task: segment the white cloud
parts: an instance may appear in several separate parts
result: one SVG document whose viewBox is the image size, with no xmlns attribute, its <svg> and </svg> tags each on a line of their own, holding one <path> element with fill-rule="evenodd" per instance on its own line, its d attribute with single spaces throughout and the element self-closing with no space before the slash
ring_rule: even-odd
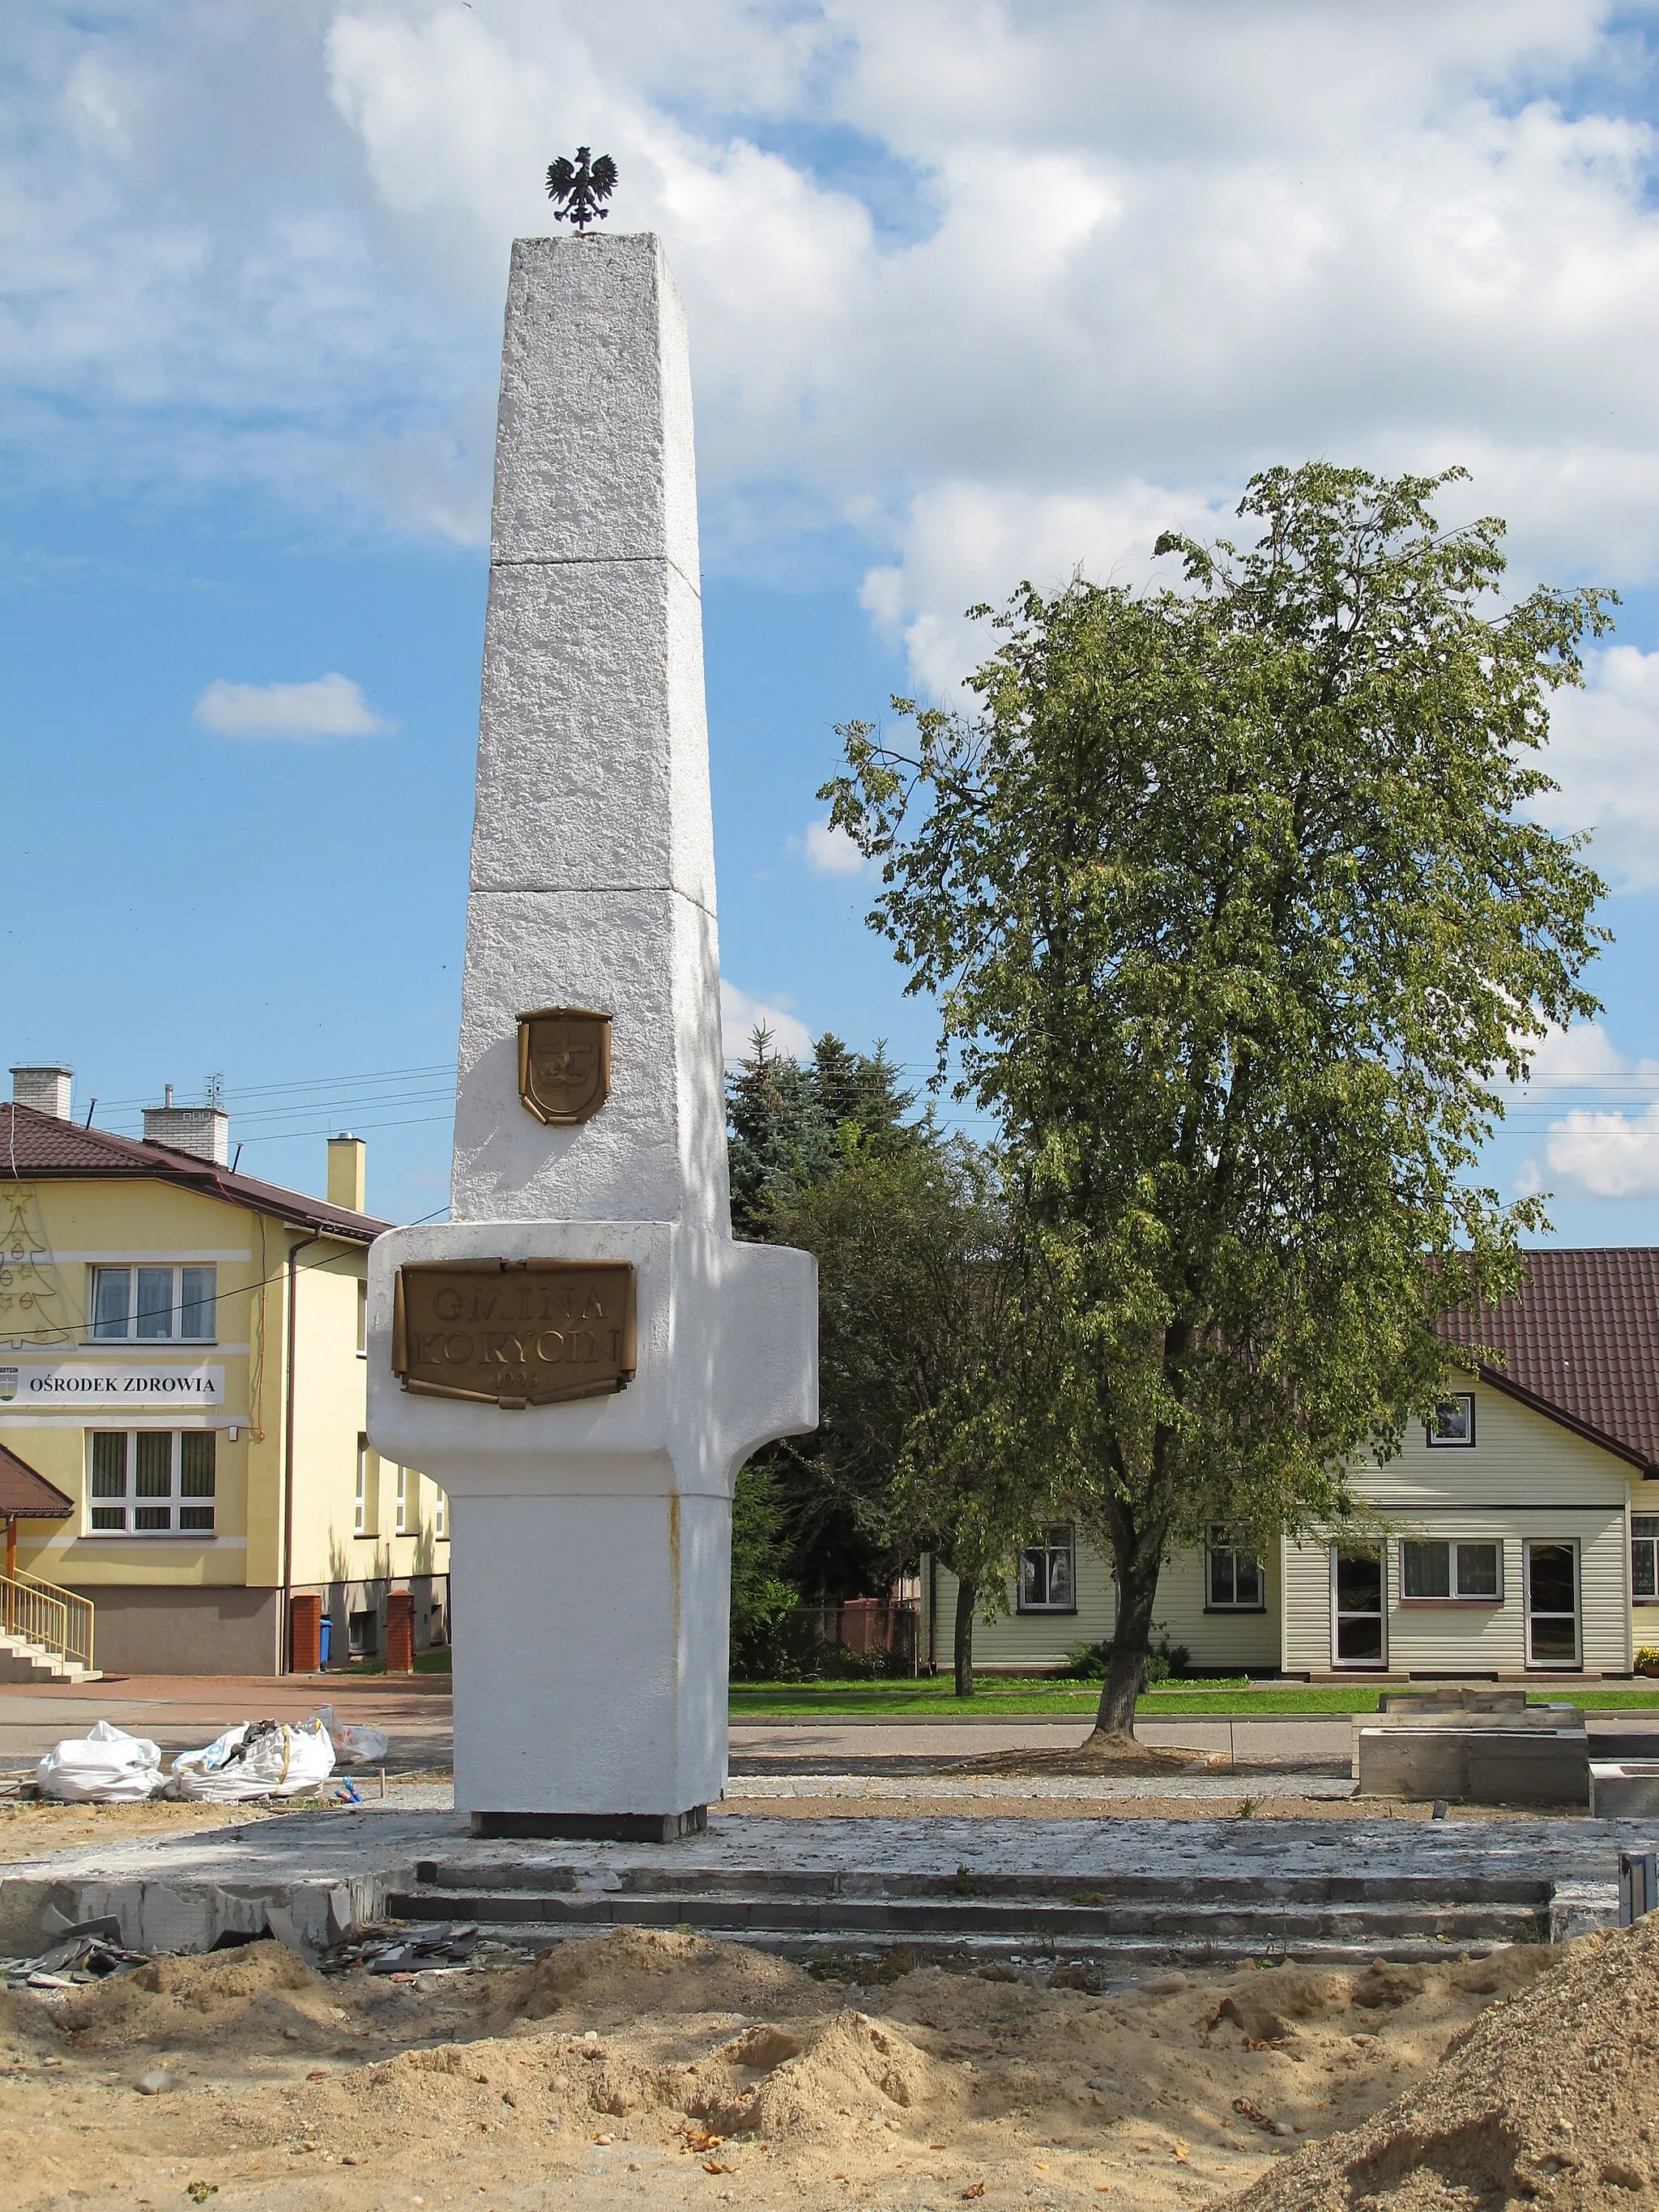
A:
<svg viewBox="0 0 1659 2212">
<path fill-rule="evenodd" d="M 1545 763 L 1562 788 L 1535 806 L 1540 817 L 1556 830 L 1593 828 L 1589 859 L 1620 888 L 1650 890 L 1659 885 L 1659 653 L 1644 653 L 1632 647 L 1615 646 L 1589 657 L 1587 689 L 1558 695 L 1552 711 L 1552 742 Z"/>
<path fill-rule="evenodd" d="M 1589 1195 L 1606 1198 L 1631 1198 L 1659 1195 L 1659 1103 L 1633 1116 L 1617 1110 L 1575 1109 L 1552 1127 L 1545 1154 L 1553 1174 L 1567 1179 Z"/>
<path fill-rule="evenodd" d="M 788 840 L 789 848 L 801 852 L 809 868 L 814 872 L 834 877 L 858 875 L 868 864 L 855 842 L 845 830 L 833 824 L 827 819 L 809 823 L 803 838 Z"/>
<path fill-rule="evenodd" d="M 722 977 L 720 984 L 721 1021 L 725 1058 L 728 1066 L 735 1065 L 747 1054 L 755 1030 L 763 1026 L 770 1032 L 771 1048 L 783 1056 L 803 1060 L 811 1057 L 814 1042 L 811 1031 L 795 1017 L 785 1010 L 755 999 Z"/>
<path fill-rule="evenodd" d="M 1659 440 L 1650 396 L 1659 321 L 1659 138 L 1638 112 L 1652 15 L 1601 0 L 1184 1 L 1181 38 L 1155 0 L 822 0 L 812 9 L 757 9 L 750 0 L 251 0 L 85 12 L 48 0 L 10 25 L 0 93 L 0 371 L 18 465 L 32 482 L 147 486 L 156 497 L 246 483 L 350 525 L 476 540 L 484 528 L 502 285 L 509 238 L 549 224 L 540 180 L 550 149 L 586 139 L 616 154 L 623 179 L 611 227 L 662 229 L 688 303 L 695 350 L 707 549 L 771 574 L 821 540 L 861 546 L 866 606 L 908 649 L 917 684 L 944 693 L 983 649 L 962 607 L 1071 572 L 1139 577 L 1158 527 L 1210 524 L 1255 465 L 1319 453 L 1385 466 L 1469 460 L 1480 503 L 1510 515 L 1519 574 L 1659 580 Z M 1639 881 L 1646 816 L 1595 749 L 1620 750 L 1607 709 L 1570 801 L 1602 825 L 1610 861 Z M 854 148 L 842 167 L 800 149 Z"/>
<path fill-rule="evenodd" d="M 309 743 L 327 738 L 373 736 L 389 733 L 396 725 L 374 714 L 356 682 L 336 672 L 307 683 L 254 685 L 216 680 L 208 684 L 193 708 L 193 720 L 219 735 L 241 738 L 287 738 Z"/>
<path fill-rule="evenodd" d="M 1595 1078 L 1618 1075 L 1625 1072 L 1626 1061 L 1598 1021 L 1576 1023 L 1565 1030 L 1551 1024 L 1543 1037 L 1528 1046 L 1528 1055 L 1533 1079 L 1556 1085 L 1577 1080 L 1592 1088 Z"/>
</svg>

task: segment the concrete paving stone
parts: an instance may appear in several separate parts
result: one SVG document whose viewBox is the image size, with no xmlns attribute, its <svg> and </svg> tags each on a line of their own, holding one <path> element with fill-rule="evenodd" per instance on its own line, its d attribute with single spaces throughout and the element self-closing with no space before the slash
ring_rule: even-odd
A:
<svg viewBox="0 0 1659 2212">
<path fill-rule="evenodd" d="M 419 1862 L 441 1863 L 447 1886 L 462 1886 L 511 1857 L 521 1876 L 592 1891 L 734 1871 L 786 1872 L 791 1876 L 921 1874 L 939 1881 L 1008 1872 L 1091 1881 L 1137 1875 L 1188 1887 L 1196 1900 L 1218 1876 L 1272 1884 L 1291 1876 L 1430 1876 L 1449 1899 L 1491 1877 L 1603 1885 L 1616 1877 L 1618 1851 L 1650 1844 L 1652 1822 L 1591 1819 L 1439 1823 L 1060 1819 L 1039 1824 L 989 1818 L 793 1820 L 712 1812 L 708 1833 L 667 1846 L 597 1844 L 519 1846 L 471 1838 L 465 1819 L 453 1813 L 363 1808 L 88 1848 L 13 1867 L 0 1882 L 0 1953 L 31 1952 L 53 1928 L 112 1914 L 127 1944 L 144 1949 L 206 1949 L 221 1934 L 286 1927 L 300 1941 L 321 1946 L 385 1912 L 387 1895 L 415 1887 Z"/>
</svg>

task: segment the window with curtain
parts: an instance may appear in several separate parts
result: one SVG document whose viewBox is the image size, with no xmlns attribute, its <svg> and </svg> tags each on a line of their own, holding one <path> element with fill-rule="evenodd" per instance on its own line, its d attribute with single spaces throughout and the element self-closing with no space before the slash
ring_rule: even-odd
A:
<svg viewBox="0 0 1659 2212">
<path fill-rule="evenodd" d="M 1043 1527 L 1036 1541 L 1022 1547 L 1019 1562 L 1018 1609 L 1021 1612 L 1073 1612 L 1076 1611 L 1075 1553 L 1074 1533 L 1071 1524 L 1048 1524 Z"/>
<path fill-rule="evenodd" d="M 216 1334 L 216 1269 L 211 1266 L 96 1267 L 93 1269 L 88 1334 L 95 1341 L 213 1342 Z"/>
<path fill-rule="evenodd" d="M 94 1431 L 88 1437 L 88 1527 L 91 1533 L 141 1535 L 211 1534 L 216 1528 L 216 1434 L 214 1431 Z"/>
</svg>

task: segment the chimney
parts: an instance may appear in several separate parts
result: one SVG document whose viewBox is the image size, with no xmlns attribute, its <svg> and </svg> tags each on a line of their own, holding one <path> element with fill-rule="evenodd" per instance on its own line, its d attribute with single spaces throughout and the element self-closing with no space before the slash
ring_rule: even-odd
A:
<svg viewBox="0 0 1659 2212">
<path fill-rule="evenodd" d="M 72 1069 L 59 1064 L 12 1066 L 9 1071 L 13 1079 L 13 1103 L 68 1121 L 71 1115 Z"/>
<path fill-rule="evenodd" d="M 218 1105 L 175 1106 L 173 1085 L 165 1085 L 163 1105 L 143 1109 L 143 1133 L 145 1141 L 161 1144 L 222 1166 L 228 1164 L 228 1115 Z"/>
<path fill-rule="evenodd" d="M 358 1213 L 366 1212 L 366 1145 L 347 1131 L 328 1140 L 326 1194 L 329 1204 Z"/>
</svg>

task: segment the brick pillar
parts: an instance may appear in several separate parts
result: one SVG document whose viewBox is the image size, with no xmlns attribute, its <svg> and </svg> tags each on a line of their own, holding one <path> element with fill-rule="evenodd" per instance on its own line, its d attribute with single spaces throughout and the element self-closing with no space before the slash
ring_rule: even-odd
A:
<svg viewBox="0 0 1659 2212">
<path fill-rule="evenodd" d="M 386 1664 L 387 1672 L 412 1673 L 414 1667 L 414 1604 L 411 1594 L 406 1590 L 392 1590 L 387 1596 Z"/>
<path fill-rule="evenodd" d="M 322 1606 L 321 1595 L 312 1593 L 293 1593 L 289 1601 L 289 1670 L 298 1674 L 313 1674 L 320 1671 L 320 1633 Z"/>
</svg>

